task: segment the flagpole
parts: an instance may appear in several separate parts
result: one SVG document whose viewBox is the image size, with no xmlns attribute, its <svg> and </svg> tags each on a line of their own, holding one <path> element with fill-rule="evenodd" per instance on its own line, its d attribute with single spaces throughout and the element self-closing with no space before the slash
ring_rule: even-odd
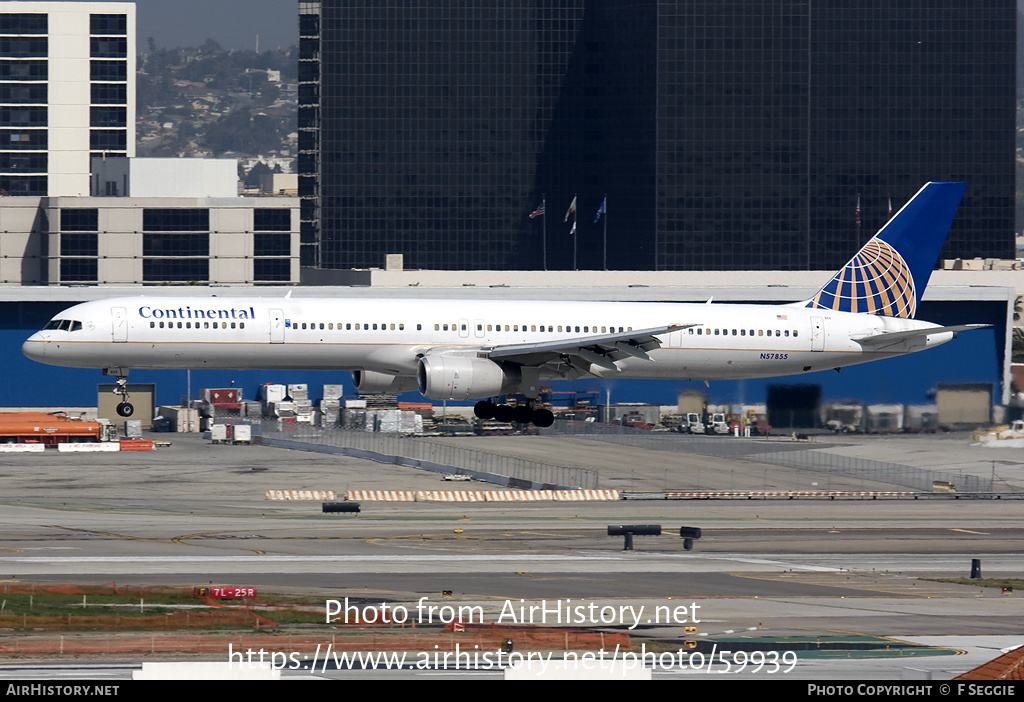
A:
<svg viewBox="0 0 1024 702">
<path fill-rule="evenodd" d="M 577 252 L 578 230 L 577 226 L 578 220 L 578 209 L 573 212 L 574 219 L 573 228 L 573 269 L 574 271 L 578 270 L 577 259 Z M 575 195 L 574 197 L 574 203 L 575 201 Z"/>
<path fill-rule="evenodd" d="M 542 238 L 543 254 L 542 252 L 543 270 L 546 271 L 547 269 L 546 234 L 546 192 L 542 196 L 542 205 L 545 209 L 545 214 L 542 218 Z"/>
<path fill-rule="evenodd" d="M 578 219 L 577 194 L 574 193 L 573 199 L 563 219 L 563 223 L 567 223 L 570 215 L 573 215 L 573 223 L 570 230 L 570 235 L 573 239 L 573 270 L 577 270 L 577 225 Z"/>
<path fill-rule="evenodd" d="M 605 193 L 602 205 L 604 219 L 603 228 L 603 258 L 604 270 L 608 271 L 607 260 L 607 227 L 608 219 L 606 203 L 607 199 L 607 193 Z"/>
</svg>

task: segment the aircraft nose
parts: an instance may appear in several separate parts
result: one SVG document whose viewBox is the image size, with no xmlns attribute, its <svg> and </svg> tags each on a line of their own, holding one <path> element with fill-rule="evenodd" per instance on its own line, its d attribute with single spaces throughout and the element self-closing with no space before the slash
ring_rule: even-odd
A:
<svg viewBox="0 0 1024 702">
<path fill-rule="evenodd" d="M 41 334 L 37 332 L 28 338 L 23 344 L 22 350 L 24 355 L 29 359 L 41 362 L 44 360 L 46 351 L 46 344 Z"/>
</svg>

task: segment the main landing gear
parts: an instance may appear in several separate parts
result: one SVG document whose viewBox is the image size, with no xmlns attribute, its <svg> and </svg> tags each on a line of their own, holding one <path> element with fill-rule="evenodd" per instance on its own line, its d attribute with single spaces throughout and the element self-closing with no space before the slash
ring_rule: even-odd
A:
<svg viewBox="0 0 1024 702">
<path fill-rule="evenodd" d="M 531 423 L 538 427 L 549 427 L 553 424 L 554 416 L 550 410 L 544 409 L 534 409 L 532 399 L 525 405 L 512 406 L 503 404 L 496 404 L 488 399 L 476 403 L 474 410 L 476 417 L 486 420 L 493 419 L 500 422 L 527 424 Z"/>
</svg>

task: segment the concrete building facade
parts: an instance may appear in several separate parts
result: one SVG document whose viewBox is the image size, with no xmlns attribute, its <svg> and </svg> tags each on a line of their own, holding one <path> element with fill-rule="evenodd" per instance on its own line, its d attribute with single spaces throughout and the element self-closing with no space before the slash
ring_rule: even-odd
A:
<svg viewBox="0 0 1024 702">
<path fill-rule="evenodd" d="M 0 193 L 15 196 L 41 196 L 88 195 L 90 191 L 90 156 L 127 157 L 135 155 L 135 3 L 105 2 L 0 2 Z"/>
<path fill-rule="evenodd" d="M 224 285 L 297 284 L 299 280 L 298 243 L 298 199 L 277 197 L 255 198 L 173 198 L 11 197 L 0 200 L 0 285 L 134 285 L 207 284 Z"/>
</svg>

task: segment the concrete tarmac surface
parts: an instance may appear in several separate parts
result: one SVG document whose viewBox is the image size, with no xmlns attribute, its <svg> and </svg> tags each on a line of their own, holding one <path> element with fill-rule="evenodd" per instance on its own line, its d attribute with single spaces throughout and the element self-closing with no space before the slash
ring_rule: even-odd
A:
<svg viewBox="0 0 1024 702">
<path fill-rule="evenodd" d="M 338 456 L 257 446 L 216 446 L 196 435 L 161 434 L 173 444 L 153 452 L 0 454 L 0 589 L 4 582 L 142 585 L 244 584 L 269 591 L 358 600 L 371 607 L 386 603 L 474 606 L 493 621 L 510 607 L 569 600 L 594 612 L 606 607 L 640 614 L 636 618 L 584 623 L 606 632 L 629 631 L 633 642 L 678 641 L 695 636 L 702 642 L 810 637 L 885 637 L 943 648 L 948 654 L 828 660 L 796 652 L 801 661 L 787 676 L 810 679 L 950 678 L 998 655 L 1001 648 L 1024 642 L 1024 610 L 1019 593 L 937 581 L 969 576 L 972 559 L 980 559 L 984 577 L 1024 578 L 1024 503 L 1006 488 L 999 499 L 645 501 L 504 503 L 362 502 L 360 515 L 322 514 L 320 502 L 269 501 L 266 490 L 336 490 L 341 501 L 345 490 L 492 490 L 494 486 L 475 482 L 447 483 L 434 473 Z M 567 466 L 571 457 L 601 471 L 602 486 L 652 491 L 697 482 L 703 490 L 741 481 L 753 490 L 782 470 L 801 483 L 823 482 L 812 472 L 696 455 L 674 456 L 584 439 L 522 436 L 471 438 L 469 444 L 515 455 L 541 455 Z M 996 478 L 1002 486 L 1024 486 L 1024 465 L 1013 451 L 970 447 L 966 434 L 821 439 L 822 450 L 869 457 L 899 453 L 908 465 L 947 471 L 951 465 Z M 623 551 L 623 538 L 606 536 L 608 525 L 659 524 L 663 536 L 634 538 L 634 551 Z M 699 611 L 696 635 L 678 621 L 663 621 L 653 613 L 669 606 Z M 679 526 L 701 527 L 704 536 L 687 552 L 678 535 Z M 679 462 L 703 465 L 699 482 Z M 700 675 L 682 668 L 658 675 Z"/>
</svg>

